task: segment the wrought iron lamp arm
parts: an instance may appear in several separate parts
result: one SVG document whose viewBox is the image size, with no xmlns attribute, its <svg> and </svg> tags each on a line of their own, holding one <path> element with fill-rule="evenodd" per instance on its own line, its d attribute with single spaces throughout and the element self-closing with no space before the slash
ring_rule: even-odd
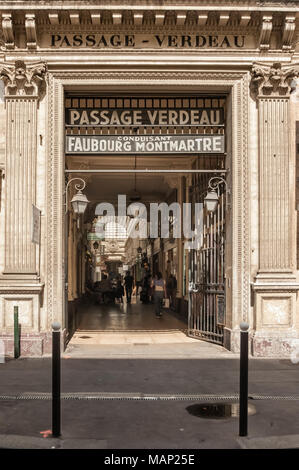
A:
<svg viewBox="0 0 299 470">
<path fill-rule="evenodd" d="M 84 190 L 86 186 L 86 182 L 82 178 L 76 177 L 75 177 L 68 181 L 68 182 L 65 189 L 65 213 L 67 213 L 68 209 L 68 190 L 69 186 L 73 181 L 78 180 L 82 182 L 80 183 L 75 184 L 75 187 L 76 191 L 82 191 Z"/>
<path fill-rule="evenodd" d="M 217 192 L 218 199 L 219 197 L 219 188 L 221 184 L 224 184 L 226 189 L 226 193 L 228 197 L 226 199 L 225 205 L 227 211 L 230 207 L 230 195 L 231 193 L 227 182 L 224 178 L 219 176 L 214 176 L 216 177 L 211 177 L 208 183 L 208 187 L 210 191 L 215 192 Z"/>
<path fill-rule="evenodd" d="M 226 188 L 227 191 L 228 187 L 226 180 L 224 178 L 216 176 L 211 178 L 210 179 L 208 183 L 208 187 L 212 190 L 217 190 L 217 192 L 218 192 L 220 184 L 225 184 Z"/>
</svg>

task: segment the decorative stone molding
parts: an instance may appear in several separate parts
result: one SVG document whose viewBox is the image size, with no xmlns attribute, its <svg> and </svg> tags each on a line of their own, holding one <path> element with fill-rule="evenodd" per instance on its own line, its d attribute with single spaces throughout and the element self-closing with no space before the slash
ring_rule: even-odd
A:
<svg viewBox="0 0 299 470">
<path fill-rule="evenodd" d="M 270 40 L 272 29 L 272 15 L 264 15 L 262 19 L 261 30 L 259 40 L 259 46 L 261 50 L 268 50 L 270 46 Z"/>
<path fill-rule="evenodd" d="M 220 14 L 219 19 L 219 23 L 218 21 L 219 26 L 226 26 L 228 22 L 230 17 L 229 14 L 225 13 L 221 13 L 223 14 Z"/>
<path fill-rule="evenodd" d="M 116 9 L 110 8 L 100 9 L 86 8 L 86 11 L 70 9 L 69 11 L 48 11 L 47 15 L 52 25 L 59 24 L 70 24 L 79 25 L 82 21 L 83 15 L 90 19 L 92 24 L 101 25 L 107 24 L 112 25 L 129 24 L 134 26 L 139 25 L 155 26 L 159 25 L 190 26 L 196 24 L 202 26 L 213 26 L 217 27 L 236 26 L 247 27 L 254 15 L 260 16 L 259 11 L 248 12 L 243 10 L 237 12 L 233 9 L 215 11 L 215 6 L 211 5 L 207 8 L 203 9 L 197 8 L 177 8 L 176 10 L 160 7 L 155 11 L 145 7 L 132 11 L 125 5 Z M 269 41 L 272 30 L 272 15 L 265 13 L 261 21 L 258 21 L 258 27 L 261 25 L 260 42 L 261 46 L 265 49 L 269 48 Z"/>
<path fill-rule="evenodd" d="M 25 283 L 19 284 L 12 282 L 14 281 L 9 281 L 9 284 L 2 281 L 0 285 L 0 294 L 19 295 L 36 294 L 38 295 L 42 293 L 44 288 L 44 283 Z"/>
<path fill-rule="evenodd" d="M 79 25 L 80 23 L 80 17 L 78 12 L 74 11 L 70 11 L 69 13 L 70 19 L 71 24 Z"/>
<path fill-rule="evenodd" d="M 52 13 L 52 12 L 50 13 L 49 11 L 48 16 L 49 20 L 51 25 L 59 25 L 59 17 L 58 13 Z"/>
<path fill-rule="evenodd" d="M 283 31 L 282 44 L 282 49 L 285 50 L 290 50 L 292 47 L 292 43 L 295 31 L 296 26 L 295 22 L 297 18 L 293 15 L 287 15 L 285 19 Z"/>
<path fill-rule="evenodd" d="M 134 20 L 133 20 L 135 25 L 140 26 L 142 25 L 143 19 L 143 15 L 139 13 L 134 13 L 133 16 Z"/>
<path fill-rule="evenodd" d="M 253 94 L 257 98 L 289 97 L 291 90 L 291 83 L 298 75 L 298 71 L 292 67 L 283 68 L 281 62 L 275 62 L 272 66 L 254 63 L 251 72 L 251 80 L 250 87 Z"/>
<path fill-rule="evenodd" d="M 3 79 L 5 86 L 5 94 L 6 98 L 19 96 L 22 97 L 26 96 L 40 98 L 44 90 L 46 71 L 46 64 L 43 62 L 26 63 L 22 61 L 16 61 L 14 65 L 9 63 L 0 63 L 0 78 Z"/>
<path fill-rule="evenodd" d="M 260 51 L 268 51 L 271 47 L 271 41 L 277 31 L 279 31 L 278 39 L 276 47 L 280 48 L 282 38 L 282 50 L 290 50 L 292 46 L 292 40 L 296 26 L 296 4 L 282 1 L 283 5 L 275 4 L 270 12 L 267 5 L 257 5 L 255 1 L 250 9 L 241 2 L 231 3 L 229 7 L 221 2 L 208 2 L 204 5 L 196 3 L 185 5 L 179 5 L 159 4 L 155 10 L 145 2 L 132 7 L 131 2 L 120 2 L 118 6 L 110 4 L 102 5 L 84 1 L 75 2 L 70 8 L 62 7 L 60 2 L 52 2 L 48 5 L 37 5 L 34 9 L 30 4 L 27 9 L 25 5 L 2 5 L 2 26 L 5 45 L 6 49 L 14 49 L 19 35 L 19 26 L 24 23 L 27 37 L 27 45 L 29 49 L 36 48 L 37 40 L 36 24 L 40 31 L 45 27 L 51 26 L 53 32 L 63 25 L 76 30 L 83 31 L 87 29 L 96 30 L 100 29 L 105 31 L 105 27 L 123 31 L 130 24 L 130 30 L 145 28 L 167 30 L 174 28 L 174 34 L 178 31 L 184 32 L 185 28 L 195 27 L 198 33 L 198 27 L 213 34 L 225 33 L 230 34 L 245 34 L 249 31 L 254 34 L 259 46 Z M 280 14 L 282 19 L 277 26 L 277 19 Z"/>
<path fill-rule="evenodd" d="M 251 15 L 249 14 L 242 14 L 240 20 L 240 26 L 245 27 L 247 27 L 248 26 L 251 19 Z"/>
<path fill-rule="evenodd" d="M 199 14 L 198 17 L 198 25 L 200 26 L 204 26 L 206 23 L 208 18 L 208 14 L 206 13 L 202 14 Z"/>
<path fill-rule="evenodd" d="M 36 26 L 35 14 L 31 13 L 29 13 L 25 15 L 25 25 L 27 41 L 27 45 L 28 49 L 36 49 L 37 45 L 37 41 Z"/>
<path fill-rule="evenodd" d="M 155 14 L 155 25 L 163 25 L 164 23 L 165 17 L 165 13 L 158 13 L 160 14 Z"/>
<path fill-rule="evenodd" d="M 114 25 L 118 25 L 122 23 L 122 15 L 118 13 L 113 13 L 112 16 L 112 20 Z"/>
<path fill-rule="evenodd" d="M 2 29 L 4 38 L 4 42 L 6 49 L 14 49 L 15 45 L 14 34 L 12 17 L 11 13 L 5 14 L 7 13 L 3 13 L 2 16 Z"/>
<path fill-rule="evenodd" d="M 186 20 L 186 13 L 182 13 L 184 14 L 177 14 L 176 23 L 179 26 L 183 26 L 185 24 Z"/>
<path fill-rule="evenodd" d="M 92 13 L 90 14 L 91 18 L 91 21 L 93 25 L 100 25 L 101 23 L 101 15 L 102 17 L 101 13 Z"/>
</svg>

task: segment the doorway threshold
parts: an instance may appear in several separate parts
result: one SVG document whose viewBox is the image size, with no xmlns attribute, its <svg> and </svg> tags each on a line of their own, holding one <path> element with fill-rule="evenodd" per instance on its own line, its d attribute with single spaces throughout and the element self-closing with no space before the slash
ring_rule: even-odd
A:
<svg viewBox="0 0 299 470">
<path fill-rule="evenodd" d="M 188 337 L 183 331 L 173 331 L 163 332 L 159 331 L 121 332 L 106 332 L 76 331 L 63 354 L 63 359 L 77 359 L 81 358 L 108 359 L 127 359 L 129 358 L 136 359 L 209 359 L 234 358 L 238 356 L 227 350 L 222 346 Z"/>
<path fill-rule="evenodd" d="M 132 331 L 99 331 L 77 330 L 73 336 L 69 344 L 83 345 L 90 344 L 104 345 L 110 344 L 114 345 L 118 344 L 122 345 L 133 344 L 164 344 L 185 343 L 187 344 L 198 343 L 198 339 L 189 338 L 184 332 L 179 330 L 163 331 L 148 330 Z"/>
</svg>

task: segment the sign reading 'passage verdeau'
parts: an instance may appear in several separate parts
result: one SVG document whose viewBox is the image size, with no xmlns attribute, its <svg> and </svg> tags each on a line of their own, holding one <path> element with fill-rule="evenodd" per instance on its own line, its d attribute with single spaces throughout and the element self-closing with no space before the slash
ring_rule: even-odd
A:
<svg viewBox="0 0 299 470">
<path fill-rule="evenodd" d="M 218 108 L 173 109 L 101 109 L 89 108 L 82 109 L 78 108 L 76 109 L 66 109 L 66 124 L 73 126 L 83 126 L 87 125 L 94 126 L 146 126 L 150 125 L 169 126 L 184 126 L 189 125 L 212 126 L 220 125 L 224 123 L 224 108 Z"/>
<path fill-rule="evenodd" d="M 189 135 L 118 135 L 66 135 L 66 154 L 73 154 L 116 154 L 123 153 L 128 154 L 141 152 L 150 154 L 161 153 L 224 153 L 224 135 L 191 134 Z"/>
<path fill-rule="evenodd" d="M 70 47 L 77 48 L 115 49 L 119 48 L 134 49 L 152 48 L 155 49 L 192 49 L 213 48 L 222 49 L 241 48 L 248 47 L 250 38 L 244 35 L 235 35 L 195 34 L 182 35 L 172 34 L 165 35 L 161 34 L 95 34 L 91 33 L 85 34 L 74 34 L 61 32 L 58 34 L 52 34 L 47 37 L 47 47 L 66 48 Z"/>
</svg>

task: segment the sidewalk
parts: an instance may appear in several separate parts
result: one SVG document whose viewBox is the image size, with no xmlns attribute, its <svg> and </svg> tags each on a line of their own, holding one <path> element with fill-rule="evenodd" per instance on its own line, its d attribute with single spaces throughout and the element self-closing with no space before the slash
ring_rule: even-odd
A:
<svg viewBox="0 0 299 470">
<path fill-rule="evenodd" d="M 95 358 L 99 359 L 116 358 L 173 359 L 229 358 L 239 357 L 221 346 L 189 337 L 182 331 L 176 330 L 170 331 L 156 330 L 144 331 L 145 330 L 125 332 L 124 331 L 112 332 L 97 332 L 80 330 L 75 333 L 70 342 L 64 354 L 65 358 Z"/>
<path fill-rule="evenodd" d="M 62 401 L 62 437 L 59 446 L 71 445 L 81 447 L 92 445 L 96 448 L 116 449 L 203 448 L 238 448 L 238 418 L 210 419 L 200 418 L 190 414 L 187 409 L 190 405 L 199 404 L 199 400 L 184 400 L 180 395 L 193 394 L 207 396 L 221 395 L 224 401 L 228 396 L 238 395 L 239 377 L 239 362 L 237 357 L 218 354 L 218 358 L 179 358 L 165 359 L 145 358 L 145 353 L 157 347 L 184 348 L 181 343 L 173 344 L 129 345 L 139 349 L 143 355 L 120 359 L 111 355 L 109 359 L 76 357 L 69 352 L 62 357 L 62 392 L 75 395 Z M 51 392 L 51 358 L 25 359 L 20 358 L 0 365 L 0 447 L 7 445 L 11 435 L 23 446 L 31 442 L 34 449 L 42 439 L 41 432 L 51 430 L 51 400 L 41 399 L 14 400 L 4 397 L 26 392 Z M 249 400 L 256 407 L 256 413 L 249 417 L 249 437 L 254 438 L 299 434 L 298 400 L 291 400 L 295 396 L 299 397 L 299 365 L 292 364 L 290 360 L 272 360 L 250 359 L 249 395 L 261 395 L 273 398 Z M 167 400 L 130 400 L 131 393 L 138 395 L 153 394 L 157 396 L 165 394 L 177 395 L 177 399 Z M 98 394 L 99 399 L 76 399 L 75 393 Z M 284 395 L 286 399 L 273 399 L 278 395 Z M 110 396 L 109 400 L 100 398 L 106 394 Z M 104 348 L 117 346 L 103 345 Z"/>
</svg>

